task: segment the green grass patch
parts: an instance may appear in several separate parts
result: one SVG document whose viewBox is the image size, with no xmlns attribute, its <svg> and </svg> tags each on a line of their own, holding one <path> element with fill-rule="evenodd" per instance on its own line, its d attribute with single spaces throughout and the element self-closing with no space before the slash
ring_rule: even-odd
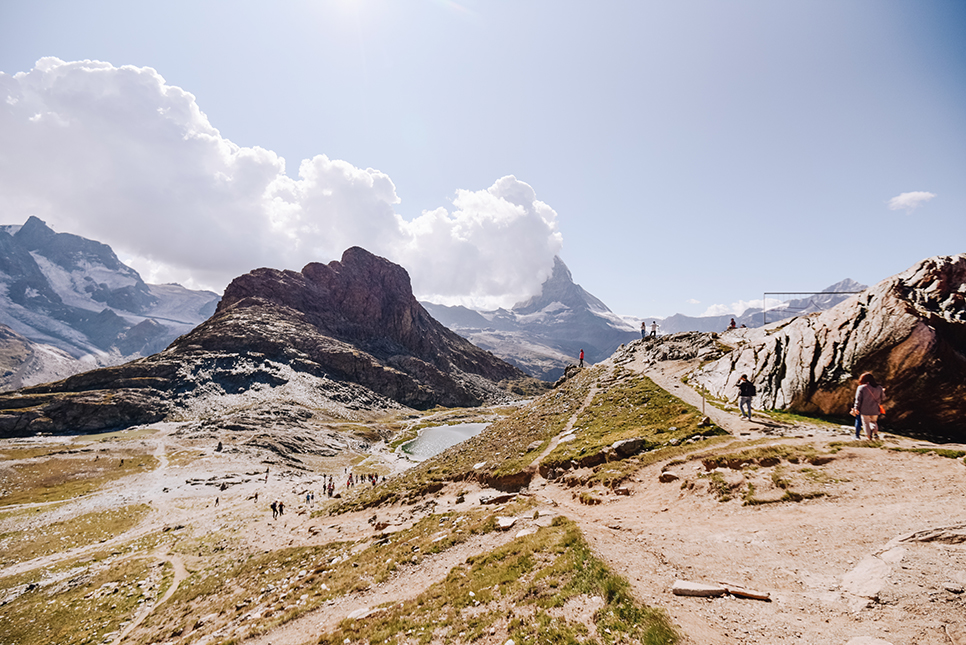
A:
<svg viewBox="0 0 966 645">
<path fill-rule="evenodd" d="M 63 444 L 53 445 L 47 445 L 23 447 L 7 447 L 0 449 L 0 460 L 17 460 L 37 458 L 64 451 L 66 449 Z"/>
<path fill-rule="evenodd" d="M 158 429 L 150 427 L 142 427 L 138 428 L 126 429 L 116 431 L 101 433 L 78 435 L 73 438 L 79 443 L 100 443 L 112 441 L 122 441 L 143 439 L 152 436 L 158 432 Z"/>
<path fill-rule="evenodd" d="M 543 461 L 550 468 L 561 466 L 572 461 L 580 464 L 600 459 L 603 452 L 616 442 L 625 439 L 644 438 L 643 452 L 680 444 L 690 439 L 727 434 L 716 426 L 704 427 L 700 425 L 703 415 L 696 409 L 661 388 L 645 376 L 623 370 L 613 384 L 599 392 L 589 406 L 581 412 L 574 425 L 576 439 L 559 444 Z"/>
<path fill-rule="evenodd" d="M 370 643 L 467 643 L 477 641 L 493 632 L 500 643 L 510 638 L 520 645 L 535 645 L 539 643 L 676 643 L 679 637 L 666 614 L 660 610 L 644 606 L 634 600 L 627 582 L 613 573 L 594 555 L 574 523 L 559 516 L 551 526 L 488 553 L 469 558 L 465 564 L 452 569 L 445 580 L 432 586 L 414 599 L 389 604 L 373 615 L 359 620 L 344 620 L 336 630 L 320 637 L 319 644 Z M 569 616 L 563 607 L 576 604 L 593 608 L 586 623 Z"/>
<path fill-rule="evenodd" d="M 822 427 L 833 427 L 837 428 L 843 425 L 854 426 L 854 419 L 851 417 L 845 417 L 838 415 L 827 415 L 798 413 L 784 410 L 772 409 L 756 411 L 780 423 L 791 425 L 812 425 Z"/>
</svg>

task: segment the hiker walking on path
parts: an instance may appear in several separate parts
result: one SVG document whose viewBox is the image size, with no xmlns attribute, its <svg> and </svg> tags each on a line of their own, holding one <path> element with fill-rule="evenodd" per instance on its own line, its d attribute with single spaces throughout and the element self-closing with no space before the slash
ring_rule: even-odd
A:
<svg viewBox="0 0 966 645">
<path fill-rule="evenodd" d="M 278 515 L 278 503 L 274 500 L 270 505 L 273 515 L 273 519 L 277 519 Z"/>
<path fill-rule="evenodd" d="M 579 359 L 579 367 L 583 369 L 584 363 L 584 350 L 580 348 Z"/>
<path fill-rule="evenodd" d="M 852 415 L 861 415 L 862 422 L 868 440 L 878 440 L 878 417 L 885 412 L 882 402 L 884 397 L 884 389 L 876 383 L 874 377 L 871 373 L 867 372 L 861 375 L 859 379 L 859 385 L 856 392 Z"/>
<path fill-rule="evenodd" d="M 756 393 L 756 389 L 753 383 L 748 380 L 747 375 L 742 374 L 736 386 L 739 391 L 739 409 L 742 416 L 746 416 L 749 421 L 752 419 L 751 413 L 752 407 L 752 400 Z"/>
</svg>

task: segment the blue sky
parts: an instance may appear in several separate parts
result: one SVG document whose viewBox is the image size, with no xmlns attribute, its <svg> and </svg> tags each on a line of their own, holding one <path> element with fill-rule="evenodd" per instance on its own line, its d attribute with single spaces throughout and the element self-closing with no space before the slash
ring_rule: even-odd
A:
<svg viewBox="0 0 966 645">
<path fill-rule="evenodd" d="M 264 264 L 297 270 L 307 261 L 337 259 L 345 245 L 358 244 L 406 265 L 419 295 L 442 301 L 509 305 L 537 287 L 559 252 L 577 282 L 622 315 L 657 316 L 739 308 L 767 291 L 815 291 L 847 277 L 870 285 L 931 255 L 966 252 L 966 4 L 958 1 L 660 2 L 492 2 L 432 0 L 337 0 L 329 2 L 3 2 L 0 15 L 0 223 L 18 223 L 35 213 L 55 228 L 107 241 L 148 279 L 221 289 L 231 276 Z M 190 135 L 179 140 L 162 130 L 172 122 Z M 55 57 L 66 64 L 34 70 L 43 57 Z M 101 60 L 102 68 L 66 63 Z"/>
</svg>

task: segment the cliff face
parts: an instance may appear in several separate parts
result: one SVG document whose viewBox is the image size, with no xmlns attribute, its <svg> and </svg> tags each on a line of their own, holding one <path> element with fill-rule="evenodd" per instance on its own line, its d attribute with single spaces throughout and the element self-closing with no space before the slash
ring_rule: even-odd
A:
<svg viewBox="0 0 966 645">
<path fill-rule="evenodd" d="M 41 431 L 95 430 L 154 421 L 197 409 L 224 411 L 233 404 L 251 404 L 253 397 L 264 404 L 279 397 L 344 417 L 358 411 L 395 407 L 472 406 L 507 396 L 496 382 L 524 378 L 525 374 L 439 325 L 414 299 L 406 270 L 362 249 L 351 248 L 338 263 L 307 265 L 302 272 L 259 269 L 233 280 L 213 316 L 160 353 L 121 366 L 96 370 L 54 383 L 28 388 L 0 398 L 0 435 L 23 434 Z"/>
<path fill-rule="evenodd" d="M 930 258 L 821 314 L 797 318 L 786 324 L 762 330 L 741 330 L 724 335 L 722 341 L 738 346 L 733 352 L 695 372 L 694 380 L 716 395 L 732 399 L 739 374 L 747 373 L 758 386 L 757 406 L 840 415 L 848 413 L 860 373 L 871 371 L 887 391 L 885 427 L 960 440 L 966 439 L 966 421 L 963 417 L 963 402 L 966 398 L 966 254 Z"/>
</svg>

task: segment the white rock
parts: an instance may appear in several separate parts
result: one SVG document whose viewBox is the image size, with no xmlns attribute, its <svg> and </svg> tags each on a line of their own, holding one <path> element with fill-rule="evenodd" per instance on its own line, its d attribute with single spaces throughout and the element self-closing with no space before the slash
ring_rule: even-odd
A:
<svg viewBox="0 0 966 645">
<path fill-rule="evenodd" d="M 516 518 L 498 517 L 497 520 L 497 527 L 501 530 L 507 530 L 513 527 L 516 522 Z"/>
</svg>

